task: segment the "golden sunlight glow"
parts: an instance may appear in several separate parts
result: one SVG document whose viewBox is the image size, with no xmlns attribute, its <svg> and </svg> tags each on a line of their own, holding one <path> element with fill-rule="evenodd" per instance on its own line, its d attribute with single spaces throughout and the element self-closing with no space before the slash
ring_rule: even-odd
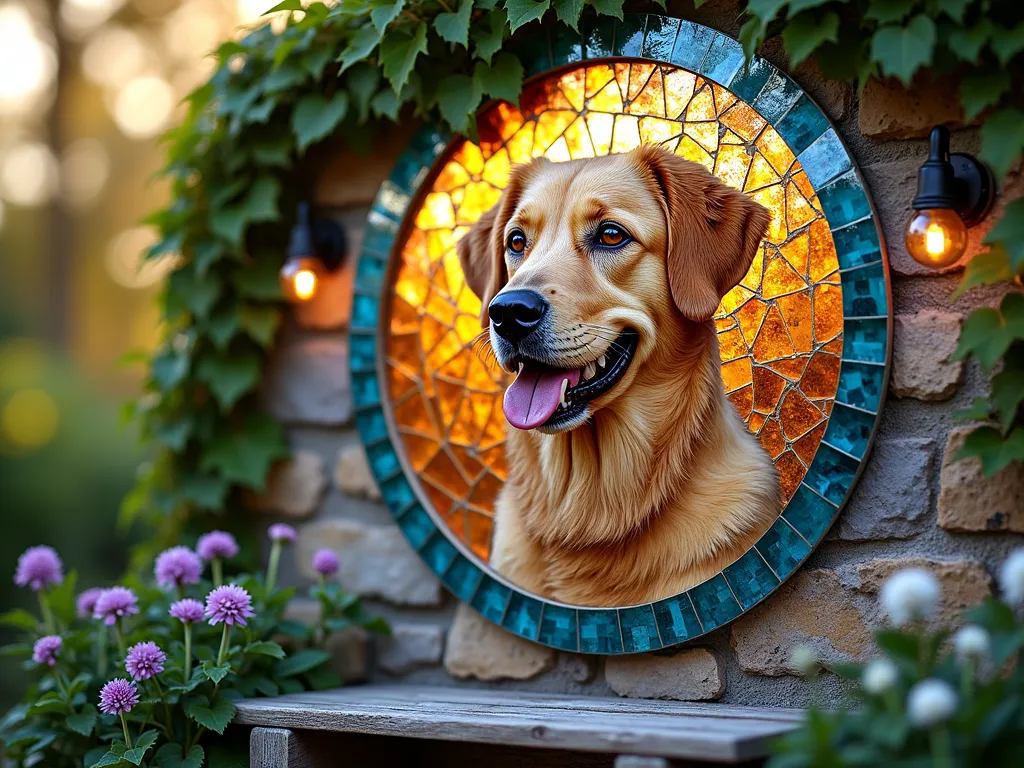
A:
<svg viewBox="0 0 1024 768">
<path fill-rule="evenodd" d="M 56 58 L 52 47 L 40 38 L 35 24 L 26 9 L 14 2 L 0 6 L 0 113 L 21 112 L 29 109 L 51 84 L 56 71 Z"/>
<path fill-rule="evenodd" d="M 127 83 L 118 93 L 115 101 L 113 115 L 118 126 L 127 136 L 138 139 L 151 138 L 160 133 L 167 124 L 175 104 L 176 98 L 170 85 L 162 78 L 151 76 L 142 76 L 134 79 Z"/>
<path fill-rule="evenodd" d="M 40 388 L 18 390 L 9 399 L 0 412 L 0 435 L 6 444 L 20 451 L 35 450 L 50 442 L 57 430 L 59 419 L 58 409 L 52 397 Z"/>
<path fill-rule="evenodd" d="M 143 289 L 161 282 L 179 262 L 179 257 L 171 254 L 156 259 L 144 260 L 145 253 L 157 240 L 153 229 L 146 227 L 138 227 L 121 232 L 111 242 L 107 250 L 104 263 L 108 274 L 114 282 L 125 288 L 134 289 Z"/>
<path fill-rule="evenodd" d="M 71 206 L 81 209 L 89 206 L 95 202 L 107 183 L 110 173 L 110 159 L 102 144 L 94 139 L 85 138 L 74 141 L 65 149 L 61 162 L 61 192 Z"/>
<path fill-rule="evenodd" d="M 63 25 L 68 32 L 76 36 L 83 36 L 105 22 L 125 4 L 126 0 L 63 0 L 60 4 L 60 16 Z"/>
<path fill-rule="evenodd" d="M 119 25 L 111 25 L 99 31 L 88 40 L 82 54 L 82 68 L 88 78 L 98 84 L 119 87 L 124 85 L 141 73 L 147 62 L 147 53 L 140 36 L 135 32 Z"/>
<path fill-rule="evenodd" d="M 59 173 L 57 162 L 49 148 L 41 142 L 23 142 L 14 145 L 0 157 L 0 196 L 14 204 L 29 207 L 39 206 L 50 200 L 57 190 L 59 182 Z"/>
</svg>

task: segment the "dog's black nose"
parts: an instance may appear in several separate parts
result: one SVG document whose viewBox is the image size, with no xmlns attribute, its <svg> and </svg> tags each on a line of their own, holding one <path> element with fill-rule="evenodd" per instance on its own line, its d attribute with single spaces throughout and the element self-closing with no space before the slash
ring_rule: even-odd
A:
<svg viewBox="0 0 1024 768">
<path fill-rule="evenodd" d="M 490 303 L 488 309 L 490 320 L 496 333 L 503 338 L 512 342 L 519 342 L 531 333 L 540 323 L 548 308 L 548 304 L 542 296 L 532 290 L 515 290 L 501 293 Z"/>
</svg>

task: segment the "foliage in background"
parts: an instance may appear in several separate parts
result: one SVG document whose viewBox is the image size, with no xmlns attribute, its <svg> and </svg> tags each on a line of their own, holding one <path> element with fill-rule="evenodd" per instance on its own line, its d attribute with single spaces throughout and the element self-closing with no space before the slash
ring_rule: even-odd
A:
<svg viewBox="0 0 1024 768">
<path fill-rule="evenodd" d="M 792 65 L 813 56 L 826 77 L 864 82 L 875 76 L 893 76 L 910 88 L 917 76 L 949 74 L 960 78 L 959 96 L 966 120 L 981 121 L 982 156 L 1002 182 L 1019 166 L 1024 148 L 1024 5 L 1018 0 L 747 0 L 747 19 L 739 35 L 749 56 L 768 35 L 780 34 Z M 992 475 L 1013 461 L 1024 462 L 1024 296 L 1010 292 L 999 307 L 975 310 L 965 321 L 955 359 L 974 358 L 988 374 L 1001 362 L 1001 370 L 993 377 L 990 397 L 977 399 L 962 418 L 989 422 L 971 432 L 957 457 L 979 456 L 986 474 Z M 977 286 L 1015 281 L 1019 287 L 1024 268 L 1024 196 L 1008 204 L 1003 215 L 985 238 L 988 250 L 973 257 L 967 265 L 958 294 Z"/>
<path fill-rule="evenodd" d="M 158 530 L 153 542 L 136 553 L 137 566 L 166 545 L 197 512 L 225 513 L 239 508 L 242 489 L 261 490 L 271 463 L 288 455 L 281 425 L 260 409 L 255 391 L 281 319 L 278 276 L 292 213 L 308 182 L 302 171 L 314 166 L 319 144 L 329 137 L 340 137 L 352 147 L 367 148 L 379 122 L 416 118 L 472 133 L 471 116 L 486 97 L 518 101 L 524 71 L 516 56 L 500 50 L 512 32 L 550 12 L 558 23 L 576 27 L 584 10 L 621 17 L 623 0 L 341 0 L 335 6 L 286 0 L 267 13 L 289 12 L 288 24 L 276 33 L 268 24 L 216 50 L 218 66 L 210 81 L 188 96 L 188 114 L 182 125 L 168 135 L 168 162 L 163 174 L 171 181 L 172 204 L 148 220 L 161 234 L 148 259 L 180 254 L 181 263 L 172 274 L 161 297 L 166 337 L 148 364 L 145 394 L 127 410 L 141 422 L 143 439 L 158 446 L 158 454 L 122 507 L 122 520 L 127 526 L 140 518 Z"/>
</svg>

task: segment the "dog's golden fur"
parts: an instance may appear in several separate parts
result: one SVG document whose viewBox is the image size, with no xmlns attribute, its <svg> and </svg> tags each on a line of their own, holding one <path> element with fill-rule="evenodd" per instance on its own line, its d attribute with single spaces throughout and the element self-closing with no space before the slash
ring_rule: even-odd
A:
<svg viewBox="0 0 1024 768">
<path fill-rule="evenodd" d="M 556 435 L 508 428 L 506 449 L 510 473 L 496 504 L 492 565 L 510 581 L 535 594 L 575 605 L 608 606 L 636 604 L 676 594 L 712 576 L 746 551 L 778 516 L 779 483 L 771 461 L 740 420 L 723 393 L 717 337 L 711 318 L 721 299 L 747 272 L 768 224 L 768 212 L 697 165 L 659 149 L 644 147 L 626 155 L 556 164 L 540 161 L 514 169 L 502 198 L 460 243 L 459 253 L 469 286 L 482 298 L 485 326 L 488 304 L 504 287 L 536 290 L 549 301 L 559 350 L 572 346 L 565 367 L 597 359 L 627 326 L 639 332 L 638 350 L 621 381 L 590 404 L 585 423 Z M 613 256 L 588 254 L 583 232 L 606 220 L 624 226 L 636 241 Z M 513 225 L 523 230 L 530 244 L 523 259 L 509 261 L 504 242 Z"/>
</svg>

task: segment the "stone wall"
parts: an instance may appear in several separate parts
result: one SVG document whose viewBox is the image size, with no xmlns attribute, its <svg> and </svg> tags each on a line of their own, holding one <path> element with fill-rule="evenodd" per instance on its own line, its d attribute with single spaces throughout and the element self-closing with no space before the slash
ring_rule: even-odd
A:
<svg viewBox="0 0 1024 768">
<path fill-rule="evenodd" d="M 820 103 L 847 143 L 866 180 L 885 231 L 892 276 L 895 335 L 889 396 L 868 466 L 838 524 L 801 572 L 756 610 L 691 647 L 638 657 L 599 658 L 558 653 L 512 636 L 456 603 L 408 546 L 381 503 L 354 430 L 347 381 L 346 325 L 353 263 L 336 275 L 313 305 L 301 308 L 284 329 L 265 386 L 266 407 L 287 425 L 295 458 L 275 471 L 268 493 L 250 500 L 256 514 L 295 520 L 302 533 L 285 566 L 294 581 L 310 580 L 309 555 L 318 546 L 332 547 L 341 555 L 341 582 L 391 621 L 395 634 L 386 640 L 353 634 L 337 640 L 342 666 L 350 679 L 519 687 L 530 690 L 798 706 L 811 695 L 787 664 L 789 648 L 807 641 L 829 659 L 864 658 L 872 653 L 869 631 L 882 622 L 875 603 L 880 584 L 890 572 L 913 564 L 933 569 L 944 585 L 943 615 L 951 617 L 992 590 L 991 575 L 1010 547 L 1020 545 L 1024 528 L 1024 473 L 1018 465 L 985 480 L 977 461 L 951 462 L 965 432 L 952 415 L 986 391 L 986 379 L 975 365 L 949 361 L 963 318 L 977 306 L 998 304 L 1000 289 L 980 289 L 953 301 L 961 266 L 937 274 L 914 263 L 906 252 L 902 236 L 931 125 L 950 125 L 954 151 L 978 151 L 978 131 L 962 125 L 953 85 L 922 80 L 909 92 L 895 83 L 871 82 L 859 97 L 847 84 L 823 81 L 811 63 L 791 72 L 798 83 Z M 359 251 L 364 218 L 375 192 L 412 130 L 406 127 L 381 136 L 369 157 L 337 153 L 324 169 L 316 194 L 318 206 L 333 211 L 348 230 L 353 254 Z M 696 12 L 684 6 L 679 14 L 736 35 L 738 11 L 731 2 L 711 2 Z M 778 67 L 789 70 L 778 41 L 770 41 L 764 54 Z M 995 217 L 971 232 L 970 259 Z M 1020 195 L 1024 187 L 1018 173 L 1005 185 L 1004 198 Z M 825 698 L 839 696 L 837 682 L 825 679 Z"/>
</svg>

